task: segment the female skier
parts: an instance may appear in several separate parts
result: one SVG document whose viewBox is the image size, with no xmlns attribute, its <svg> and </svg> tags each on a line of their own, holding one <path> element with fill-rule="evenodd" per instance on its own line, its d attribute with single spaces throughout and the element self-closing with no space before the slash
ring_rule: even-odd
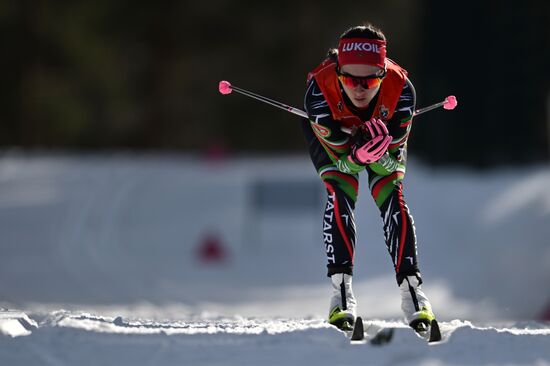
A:
<svg viewBox="0 0 550 366">
<path fill-rule="evenodd" d="M 426 331 L 435 317 L 428 299 L 421 289 L 422 281 L 417 262 L 417 247 L 414 223 L 403 195 L 403 180 L 405 172 L 407 141 L 411 128 L 416 96 L 414 88 L 405 70 L 386 56 L 386 38 L 382 31 L 369 24 L 350 28 L 340 37 L 337 49 L 331 49 L 326 59 L 308 75 L 307 90 L 305 96 L 305 107 L 309 120 L 303 119 L 303 129 L 313 164 L 326 187 L 328 198 L 323 217 L 323 235 L 328 263 L 328 275 L 331 279 L 333 292 L 330 302 L 328 322 L 341 329 L 351 329 L 356 317 L 356 301 L 352 289 L 352 281 L 356 235 L 354 211 L 358 193 L 358 173 L 364 170 L 368 173 L 369 188 L 382 217 L 386 244 L 393 263 L 402 301 L 402 309 L 409 325 L 418 332 Z"/>
</svg>

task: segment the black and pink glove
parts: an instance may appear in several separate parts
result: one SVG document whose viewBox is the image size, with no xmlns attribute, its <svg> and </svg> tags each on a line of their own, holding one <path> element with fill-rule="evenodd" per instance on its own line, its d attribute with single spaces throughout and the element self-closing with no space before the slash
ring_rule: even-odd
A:
<svg viewBox="0 0 550 366">
<path fill-rule="evenodd" d="M 353 146 L 349 157 L 355 164 L 366 165 L 375 162 L 381 158 L 386 152 L 392 140 L 392 136 L 390 136 L 386 125 L 379 119 L 372 118 L 371 120 L 364 122 L 364 123 L 360 131 L 365 131 L 370 136 L 370 140 L 366 142 L 363 141 Z"/>
</svg>

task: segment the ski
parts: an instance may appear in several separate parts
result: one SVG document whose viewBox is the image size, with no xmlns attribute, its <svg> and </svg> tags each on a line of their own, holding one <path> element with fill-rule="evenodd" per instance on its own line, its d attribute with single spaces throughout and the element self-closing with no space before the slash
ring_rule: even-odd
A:
<svg viewBox="0 0 550 366">
<path fill-rule="evenodd" d="M 427 341 L 429 344 L 434 343 L 440 342 L 442 339 L 441 332 L 437 320 L 433 319 L 429 324 L 429 327 L 424 331 L 416 331 L 416 334 L 421 338 Z"/>
<path fill-rule="evenodd" d="M 378 331 L 374 337 L 369 340 L 370 345 L 379 346 L 387 344 L 392 340 L 394 333 L 394 329 L 392 328 L 383 328 Z"/>
<path fill-rule="evenodd" d="M 430 343 L 438 342 L 442 340 L 442 338 L 438 322 L 435 319 L 431 321 L 430 328 L 430 335 L 428 341 Z"/>
<path fill-rule="evenodd" d="M 351 336 L 351 341 L 362 341 L 364 338 L 364 327 L 363 322 L 361 317 L 357 317 L 354 324 L 353 330 Z"/>
<path fill-rule="evenodd" d="M 442 340 L 441 332 L 437 320 L 433 319 L 427 325 L 426 323 L 427 327 L 423 330 L 415 330 L 417 335 L 421 338 L 428 342 L 429 344 L 439 342 Z"/>
<path fill-rule="evenodd" d="M 365 333 L 365 326 L 361 317 L 357 317 L 352 330 L 345 331 L 351 342 L 356 342 L 365 343 L 376 346 L 386 345 L 392 341 L 395 329 L 394 327 L 378 327 L 374 325 L 370 325 Z M 430 328 L 425 332 L 417 332 L 411 329 L 419 337 L 425 340 L 430 344 L 440 342 L 442 339 L 441 333 L 438 322 L 435 319 L 430 322 Z M 366 339 L 366 342 L 361 342 Z"/>
<path fill-rule="evenodd" d="M 376 346 L 384 345 L 390 342 L 393 336 L 394 329 L 390 328 L 383 328 L 379 329 L 373 337 L 367 340 L 367 343 Z M 354 324 L 353 330 L 348 333 L 349 338 L 353 342 L 359 342 L 364 343 L 365 337 L 365 332 L 364 325 L 363 321 L 361 317 L 357 317 Z"/>
</svg>

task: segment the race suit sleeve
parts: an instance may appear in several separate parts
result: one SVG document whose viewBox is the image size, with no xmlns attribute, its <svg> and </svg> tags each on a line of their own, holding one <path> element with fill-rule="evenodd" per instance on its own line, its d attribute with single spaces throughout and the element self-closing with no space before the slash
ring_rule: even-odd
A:
<svg viewBox="0 0 550 366">
<path fill-rule="evenodd" d="M 391 174 L 396 171 L 401 171 L 405 174 L 407 151 L 407 141 L 411 130 L 413 115 L 415 109 L 416 95 L 413 84 L 407 79 L 400 96 L 394 113 L 391 119 L 387 122 L 387 126 L 389 133 L 393 138 L 386 154 L 381 157 L 378 161 L 370 164 L 369 168 L 379 175 L 386 176 Z"/>
<path fill-rule="evenodd" d="M 365 169 L 364 165 L 354 163 L 349 157 L 350 151 L 354 141 L 350 135 L 342 131 L 340 122 L 334 120 L 329 106 L 324 96 L 317 85 L 316 81 L 313 77 L 308 85 L 305 97 L 304 106 L 309 118 L 312 129 L 321 144 L 333 162 L 342 173 L 355 174 Z M 393 139 L 386 154 L 376 162 L 367 166 L 378 175 L 386 176 L 396 171 L 405 171 L 407 140 L 410 132 L 415 103 L 415 92 L 412 83 L 407 79 L 397 104 L 396 109 L 392 117 L 387 123 L 388 130 Z"/>
<path fill-rule="evenodd" d="M 334 120 L 329 106 L 315 79 L 313 77 L 309 82 L 305 97 L 304 104 L 305 109 L 308 115 L 312 130 L 332 161 L 342 173 L 355 174 L 365 169 L 365 166 L 356 164 L 348 158 L 351 148 L 353 142 L 351 136 L 341 130 L 341 123 Z"/>
</svg>

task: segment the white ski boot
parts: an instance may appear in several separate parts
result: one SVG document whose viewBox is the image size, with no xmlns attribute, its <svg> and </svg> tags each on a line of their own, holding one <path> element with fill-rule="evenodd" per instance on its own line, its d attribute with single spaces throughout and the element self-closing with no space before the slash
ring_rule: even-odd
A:
<svg viewBox="0 0 550 366">
<path fill-rule="evenodd" d="M 402 301 L 402 310 L 404 313 L 407 323 L 417 332 L 426 332 L 435 318 L 435 315 L 433 314 L 431 305 L 428 299 L 421 289 L 421 284 L 422 282 L 419 276 L 412 275 L 405 277 L 400 285 L 400 290 Z"/>
<path fill-rule="evenodd" d="M 331 278 L 333 293 L 330 303 L 328 322 L 340 329 L 345 330 L 353 330 L 353 326 L 356 318 L 356 301 L 352 289 L 352 276 L 347 274 L 339 273 L 331 276 Z"/>
</svg>

